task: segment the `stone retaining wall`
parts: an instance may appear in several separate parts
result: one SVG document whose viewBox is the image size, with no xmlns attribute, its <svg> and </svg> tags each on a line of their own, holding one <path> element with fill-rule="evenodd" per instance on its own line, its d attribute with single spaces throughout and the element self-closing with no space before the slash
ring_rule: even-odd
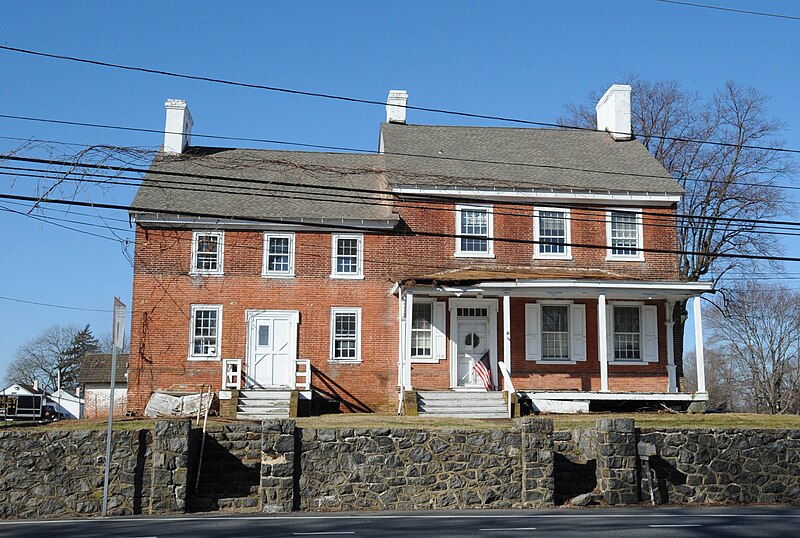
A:
<svg viewBox="0 0 800 538">
<path fill-rule="evenodd" d="M 44 432 L 24 429 L 7 429 L 0 432 L 0 518 L 68 517 L 101 514 L 102 504 L 107 432 L 54 430 Z M 185 505 L 189 422 L 177 421 L 156 421 L 155 430 L 115 431 L 112 437 L 112 462 L 110 468 L 108 515 L 123 515 L 182 511 Z"/>
</svg>

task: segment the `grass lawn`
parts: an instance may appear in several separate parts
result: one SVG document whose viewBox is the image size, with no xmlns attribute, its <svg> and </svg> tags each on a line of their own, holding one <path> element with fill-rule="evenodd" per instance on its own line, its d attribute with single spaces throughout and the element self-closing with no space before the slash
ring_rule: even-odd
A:
<svg viewBox="0 0 800 538">
<path fill-rule="evenodd" d="M 715 414 L 652 413 L 600 413 L 569 415 L 540 415 L 544 418 L 553 418 L 555 430 L 594 426 L 597 420 L 603 418 L 633 418 L 639 428 L 743 428 L 800 429 L 800 415 Z M 323 429 L 334 428 L 403 428 L 436 429 L 452 428 L 467 429 L 503 429 L 513 427 L 513 421 L 505 419 L 491 420 L 465 419 L 454 417 L 437 418 L 371 414 L 337 414 L 314 417 L 305 417 L 296 419 L 298 427 Z M 45 424 L 0 422 L 0 430 L 11 428 L 21 428 L 39 431 L 68 430 L 106 430 L 107 420 L 66 420 Z M 114 431 L 153 429 L 154 419 L 130 418 L 119 418 L 114 421 Z M 229 420 L 209 418 L 209 428 L 217 429 L 223 425 L 234 422 Z"/>
</svg>

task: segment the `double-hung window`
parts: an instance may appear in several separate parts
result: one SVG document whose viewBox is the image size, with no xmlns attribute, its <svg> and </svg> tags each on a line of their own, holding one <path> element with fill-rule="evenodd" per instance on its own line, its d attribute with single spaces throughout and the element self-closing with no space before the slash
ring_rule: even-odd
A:
<svg viewBox="0 0 800 538">
<path fill-rule="evenodd" d="M 331 309 L 331 339 L 330 360 L 333 362 L 361 362 L 361 308 L 345 308 L 335 307 Z"/>
<path fill-rule="evenodd" d="M 222 305 L 191 305 L 191 320 L 189 350 L 189 360 L 216 360 L 220 358 L 221 325 Z"/>
<path fill-rule="evenodd" d="M 617 303 L 607 306 L 606 317 L 608 357 L 610 363 L 631 364 L 655 362 L 659 361 L 658 344 L 658 333 L 657 306 L 637 303 Z"/>
<path fill-rule="evenodd" d="M 545 364 L 573 364 L 577 362 L 586 360 L 586 340 L 585 305 L 564 301 L 542 301 L 537 303 L 530 303 L 525 305 L 526 359 Z"/>
<path fill-rule="evenodd" d="M 352 278 L 356 279 L 363 278 L 363 245 L 364 239 L 362 234 L 338 234 L 333 236 L 332 241 L 332 271 L 331 276 L 334 278 Z"/>
<path fill-rule="evenodd" d="M 641 211 L 608 211 L 607 216 L 607 243 L 608 247 L 607 260 L 629 260 L 640 261 L 644 259 L 643 250 L 643 239 Z"/>
<path fill-rule="evenodd" d="M 556 209 L 544 208 L 534 210 L 534 224 L 535 258 L 571 259 L 570 240 L 570 211 L 566 209 Z"/>
<path fill-rule="evenodd" d="M 223 274 L 223 261 L 224 233 L 220 231 L 194 231 L 192 239 L 192 257 L 190 274 L 212 274 L 219 275 Z"/>
<path fill-rule="evenodd" d="M 412 310 L 411 337 L 411 355 L 412 359 L 429 359 L 433 357 L 433 302 L 414 302 Z"/>
<path fill-rule="evenodd" d="M 263 275 L 273 277 L 289 277 L 294 276 L 294 234 L 283 234 L 265 233 L 264 238 L 264 246 Z"/>
<path fill-rule="evenodd" d="M 493 217 L 492 208 L 488 206 L 456 205 L 456 257 L 493 257 Z"/>
</svg>

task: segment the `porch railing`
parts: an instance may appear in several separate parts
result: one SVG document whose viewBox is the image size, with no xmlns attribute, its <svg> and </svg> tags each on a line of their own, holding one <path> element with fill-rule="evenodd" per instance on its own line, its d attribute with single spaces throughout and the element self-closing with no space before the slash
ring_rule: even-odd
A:
<svg viewBox="0 0 800 538">
<path fill-rule="evenodd" d="M 311 390 L 312 374 L 310 360 L 306 359 L 295 360 L 295 368 L 296 390 L 307 391 Z"/>
<path fill-rule="evenodd" d="M 498 361 L 498 369 L 502 375 L 503 379 L 503 391 L 507 393 L 507 409 L 509 418 L 513 418 L 513 400 L 512 396 L 516 392 L 508 370 L 504 362 L 505 361 Z"/>
</svg>

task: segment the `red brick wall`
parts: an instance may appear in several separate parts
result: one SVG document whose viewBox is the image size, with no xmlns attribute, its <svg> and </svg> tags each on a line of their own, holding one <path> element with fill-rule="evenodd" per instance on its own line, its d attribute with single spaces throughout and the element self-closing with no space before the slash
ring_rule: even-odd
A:
<svg viewBox="0 0 800 538">
<path fill-rule="evenodd" d="M 290 279 L 262 278 L 263 233 L 254 231 L 225 231 L 224 276 L 189 276 L 192 231 L 137 228 L 133 292 L 129 389 L 129 410 L 139 413 L 154 390 L 198 392 L 206 384 L 218 391 L 221 381 L 220 361 L 188 361 L 191 304 L 222 304 L 222 358 L 246 358 L 245 310 L 252 309 L 300 310 L 298 358 L 312 360 L 315 386 L 342 400 L 345 411 L 391 411 L 396 407 L 398 303 L 390 291 L 395 280 L 468 267 L 492 268 L 554 266 L 611 270 L 626 278 L 673 281 L 677 275 L 677 258 L 672 254 L 645 253 L 645 262 L 605 262 L 605 249 L 572 248 L 573 261 L 533 261 L 534 244 L 495 242 L 493 259 L 454 259 L 455 238 L 413 236 L 414 230 L 453 235 L 455 223 L 454 205 L 436 205 L 445 212 L 416 207 L 397 207 L 409 236 L 365 235 L 364 280 L 330 279 L 331 233 L 295 233 L 295 277 Z M 539 367 L 524 361 L 524 306 L 521 300 L 514 300 L 514 375 L 526 375 L 519 388 L 599 389 L 599 366 L 593 345 L 596 309 L 587 303 L 588 360 L 573 367 Z M 362 307 L 362 364 L 330 364 L 330 306 Z M 608 367 L 611 390 L 663 390 L 666 374 L 663 359 L 659 364 L 634 368 Z M 497 206 L 494 218 L 494 237 L 533 239 L 533 208 L 522 210 Z M 572 242 L 605 245 L 604 213 L 572 210 Z M 446 388 L 449 384 L 449 366 L 445 360 L 437 365 L 414 365 L 414 383 L 421 388 Z M 674 249 L 678 241 L 673 227 L 648 228 L 649 217 L 645 216 L 644 247 Z M 667 216 L 675 209 L 647 209 Z"/>
</svg>

